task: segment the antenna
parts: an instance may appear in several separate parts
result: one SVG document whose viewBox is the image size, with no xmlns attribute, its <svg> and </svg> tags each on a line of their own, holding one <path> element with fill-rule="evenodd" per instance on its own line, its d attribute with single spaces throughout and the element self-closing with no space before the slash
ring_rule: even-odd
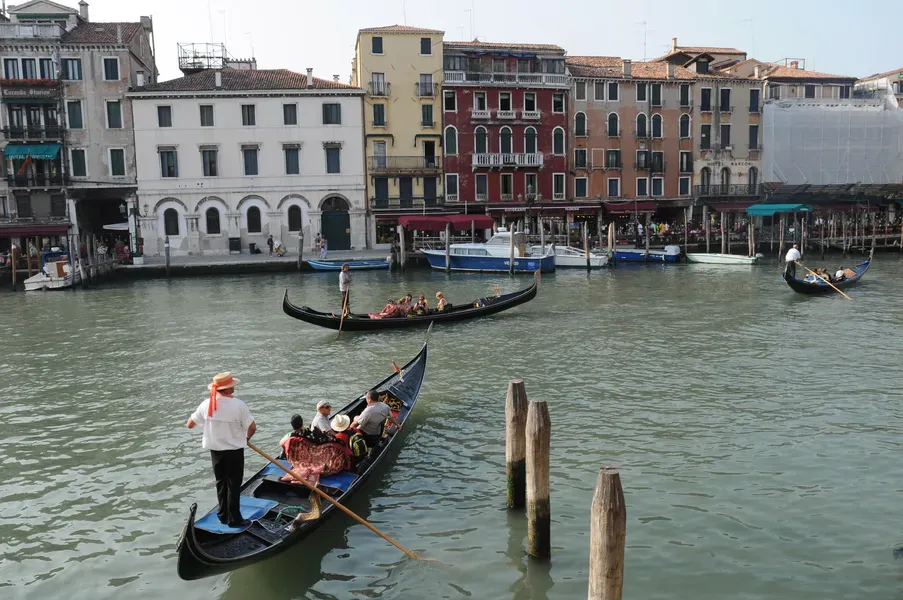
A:
<svg viewBox="0 0 903 600">
<path fill-rule="evenodd" d="M 468 13 L 469 33 L 468 40 L 473 40 L 473 24 L 472 9 L 465 9 L 464 12 Z"/>
<path fill-rule="evenodd" d="M 214 42 L 214 30 L 212 12 L 211 0 L 208 0 L 208 16 L 210 32 L 210 43 Z"/>
<path fill-rule="evenodd" d="M 743 19 L 743 22 L 748 22 L 750 26 L 751 40 L 751 50 L 752 50 L 751 54 L 755 57 L 755 42 L 754 27 L 754 23 L 753 18 Z"/>
<path fill-rule="evenodd" d="M 402 0 L 403 16 L 403 21 L 405 25 L 407 25 L 406 18 L 406 0 Z"/>
<path fill-rule="evenodd" d="M 217 11 L 222 14 L 223 22 L 223 44 L 227 47 L 227 35 L 226 20 L 226 16 L 227 10 L 221 9 Z"/>
<path fill-rule="evenodd" d="M 251 55 L 250 58 L 255 58 L 253 39 L 252 33 L 246 31 L 244 35 L 248 36 L 251 51 Z"/>
</svg>

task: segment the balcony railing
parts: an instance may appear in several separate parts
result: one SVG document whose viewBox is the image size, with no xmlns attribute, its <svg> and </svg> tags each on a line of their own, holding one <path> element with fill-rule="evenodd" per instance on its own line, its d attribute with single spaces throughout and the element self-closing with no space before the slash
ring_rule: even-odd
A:
<svg viewBox="0 0 903 600">
<path fill-rule="evenodd" d="M 609 170 L 620 169 L 622 168 L 622 164 L 620 160 L 616 160 L 618 161 L 607 161 L 604 166 L 603 168 Z"/>
<path fill-rule="evenodd" d="M 24 174 L 20 175 L 6 175 L 6 180 L 9 187 L 14 188 L 43 188 L 62 187 L 68 184 L 68 177 L 63 175 Z"/>
<path fill-rule="evenodd" d="M 390 83 L 386 82 L 371 81 L 368 85 L 368 89 L 370 96 L 377 97 L 386 97 L 390 95 L 391 91 L 391 87 Z"/>
<path fill-rule="evenodd" d="M 724 113 L 729 113 L 733 112 L 733 106 L 729 105 L 723 105 L 718 107 L 719 112 Z"/>
<path fill-rule="evenodd" d="M 756 184 L 731 184 L 727 185 L 721 184 L 716 185 L 695 185 L 696 196 L 715 196 L 719 197 L 726 196 L 755 196 L 759 195 L 759 186 Z"/>
<path fill-rule="evenodd" d="M 538 120 L 542 117 L 540 111 L 526 111 L 526 110 L 522 112 L 522 118 L 525 120 Z"/>
<path fill-rule="evenodd" d="M 485 153 L 483 154 L 473 154 L 472 165 L 474 168 L 479 167 L 500 168 L 505 167 L 542 167 L 544 162 L 544 154 L 540 153 Z"/>
<path fill-rule="evenodd" d="M 445 203 L 444 198 L 440 196 L 432 197 L 410 197 L 393 196 L 389 197 L 375 197 L 371 198 L 371 210 L 392 210 L 415 209 L 441 208 Z"/>
<path fill-rule="evenodd" d="M 496 118 L 502 120 L 511 120 L 515 119 L 517 115 L 516 111 L 510 110 L 496 110 Z"/>
<path fill-rule="evenodd" d="M 752 114 L 758 114 L 762 111 L 761 110 L 760 106 L 757 104 L 753 105 L 750 105 L 749 109 L 749 113 Z"/>
<path fill-rule="evenodd" d="M 458 202 L 459 198 L 459 196 L 456 192 L 455 194 L 446 194 L 445 199 L 446 203 L 453 203 Z"/>
<path fill-rule="evenodd" d="M 16 126 L 4 127 L 2 131 L 7 140 L 60 140 L 63 136 L 63 128 L 55 125 L 44 127 L 32 127 Z"/>
<path fill-rule="evenodd" d="M 515 196 L 511 193 L 501 193 L 500 196 L 502 202 L 509 202 L 513 201 L 514 197 Z"/>
<path fill-rule="evenodd" d="M 553 201 L 557 201 L 564 200 L 565 196 L 564 192 L 553 192 Z"/>
<path fill-rule="evenodd" d="M 486 192 L 478 192 L 480 191 L 476 192 L 475 197 L 477 202 L 486 202 L 488 199 L 488 193 Z"/>
<path fill-rule="evenodd" d="M 370 169 L 373 171 L 408 171 L 439 170 L 439 157 L 407 156 L 371 156 L 369 158 Z"/>
<path fill-rule="evenodd" d="M 413 85 L 415 85 L 415 94 L 419 97 L 434 97 L 438 95 L 439 85 L 434 83 L 417 82 Z"/>
<path fill-rule="evenodd" d="M 660 174 L 665 172 L 665 163 L 663 162 L 653 161 L 651 168 L 651 172 L 654 174 Z"/>
<path fill-rule="evenodd" d="M 479 120 L 488 119 L 491 117 L 491 110 L 472 110 L 471 115 L 472 119 L 481 119 Z"/>
<path fill-rule="evenodd" d="M 65 33 L 65 29 L 59 25 L 55 24 L 30 24 L 8 23 L 0 23 L 0 39 L 9 39 L 13 38 L 22 39 L 34 38 L 45 39 L 58 39 Z"/>
<path fill-rule="evenodd" d="M 449 84 L 473 85 L 490 84 L 500 85 L 541 86 L 564 88 L 570 88 L 567 75 L 561 74 L 535 73 L 484 72 L 444 71 L 444 83 Z"/>
</svg>

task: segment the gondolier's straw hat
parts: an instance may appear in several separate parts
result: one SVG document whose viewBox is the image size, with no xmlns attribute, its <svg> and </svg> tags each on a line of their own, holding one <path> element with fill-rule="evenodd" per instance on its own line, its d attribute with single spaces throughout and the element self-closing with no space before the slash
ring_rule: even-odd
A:
<svg viewBox="0 0 903 600">
<path fill-rule="evenodd" d="M 232 389 L 240 383 L 239 379 L 232 376 L 231 372 L 226 371 L 218 374 L 213 377 L 213 381 L 207 386 L 210 391 L 210 396 L 208 406 L 207 416 L 211 417 L 216 410 L 216 400 L 217 392 L 223 390 Z"/>
<path fill-rule="evenodd" d="M 330 427 L 336 432 L 340 432 L 344 431 L 350 426 L 351 420 L 348 416 L 343 414 L 339 414 L 331 420 Z"/>
</svg>

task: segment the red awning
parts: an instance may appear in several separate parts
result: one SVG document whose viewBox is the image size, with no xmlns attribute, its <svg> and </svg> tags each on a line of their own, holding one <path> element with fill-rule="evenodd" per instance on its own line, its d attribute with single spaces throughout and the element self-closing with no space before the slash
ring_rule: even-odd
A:
<svg viewBox="0 0 903 600">
<path fill-rule="evenodd" d="M 470 230 L 472 225 L 474 229 L 491 229 L 494 224 L 494 220 L 489 215 L 475 214 L 456 214 L 454 215 L 446 215 L 445 218 L 451 223 L 454 230 Z"/>
<path fill-rule="evenodd" d="M 657 208 L 657 203 L 649 201 L 632 202 L 628 202 L 616 204 L 604 204 L 606 211 L 610 214 L 626 214 L 635 212 L 655 212 Z"/>
<path fill-rule="evenodd" d="M 29 237 L 47 235 L 64 235 L 68 232 L 69 224 L 61 225 L 44 225 L 36 224 L 34 225 L 18 225 L 10 227 L 4 227 L 0 226 L 0 238 L 7 237 L 15 237 L 24 236 Z"/>
<path fill-rule="evenodd" d="M 746 212 L 746 209 L 754 203 L 752 202 L 709 202 L 708 205 L 716 212 Z"/>
<path fill-rule="evenodd" d="M 446 216 L 405 215 L 398 218 L 398 224 L 410 230 L 429 231 L 444 231 L 448 222 Z"/>
</svg>

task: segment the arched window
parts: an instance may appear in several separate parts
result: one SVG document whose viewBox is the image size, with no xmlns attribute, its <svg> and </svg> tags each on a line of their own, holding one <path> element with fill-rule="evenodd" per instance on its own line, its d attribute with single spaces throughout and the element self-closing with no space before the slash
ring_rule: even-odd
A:
<svg viewBox="0 0 903 600">
<path fill-rule="evenodd" d="M 452 125 L 445 128 L 445 155 L 456 155 L 458 151 L 457 148 L 457 131 Z"/>
<path fill-rule="evenodd" d="M 652 126 L 652 138 L 663 138 L 663 120 L 661 115 L 656 114 L 651 118 Z"/>
<path fill-rule="evenodd" d="M 689 115 L 685 114 L 681 116 L 679 122 L 679 138 L 690 138 L 690 125 L 691 123 Z"/>
<path fill-rule="evenodd" d="M 166 236 L 179 236 L 179 215 L 176 209 L 170 208 L 165 210 L 164 215 L 164 230 Z"/>
<path fill-rule="evenodd" d="M 247 211 L 247 227 L 248 233 L 261 233 L 262 229 L 261 222 L 261 216 L 260 209 L 255 206 L 250 206 Z"/>
<path fill-rule="evenodd" d="M 503 127 L 500 132 L 500 152 L 504 154 L 509 154 L 513 153 L 512 134 L 512 130 L 508 127 Z"/>
<path fill-rule="evenodd" d="M 577 112 L 575 116 L 575 136 L 587 136 L 587 122 L 585 113 L 581 112 Z"/>
<path fill-rule="evenodd" d="M 751 195 L 757 195 L 758 171 L 756 167 L 751 167 L 748 172 L 748 193 Z"/>
<path fill-rule="evenodd" d="M 617 113 L 612 113 L 608 116 L 607 123 L 607 137 L 620 137 L 619 124 L 619 117 Z"/>
<path fill-rule="evenodd" d="M 642 138 L 647 137 L 647 118 L 645 114 L 641 113 L 637 115 L 636 122 L 636 131 L 637 137 Z"/>
<path fill-rule="evenodd" d="M 300 231 L 302 228 L 302 212 L 300 206 L 296 205 L 291 205 L 288 210 L 288 227 L 289 231 L 294 232 Z"/>
<path fill-rule="evenodd" d="M 700 183 L 703 191 L 707 191 L 711 184 L 711 176 L 712 174 L 710 168 L 705 167 L 700 170 Z"/>
<path fill-rule="evenodd" d="M 207 209 L 205 214 L 206 218 L 206 234 L 221 234 L 220 215 L 219 210 L 213 206 Z"/>
<path fill-rule="evenodd" d="M 479 154 L 485 154 L 488 152 L 488 148 L 487 133 L 485 127 L 479 126 L 475 131 L 475 146 L 474 153 Z"/>
<path fill-rule="evenodd" d="M 525 131 L 525 139 L 524 152 L 530 154 L 534 154 L 538 152 L 537 143 L 537 134 L 535 128 L 529 126 Z"/>
<path fill-rule="evenodd" d="M 720 175 L 721 181 L 721 185 L 726 186 L 730 185 L 731 173 L 730 169 L 726 167 L 721 169 Z"/>
<path fill-rule="evenodd" d="M 564 130 L 557 126 L 553 132 L 553 155 L 565 155 L 564 134 Z"/>
</svg>

